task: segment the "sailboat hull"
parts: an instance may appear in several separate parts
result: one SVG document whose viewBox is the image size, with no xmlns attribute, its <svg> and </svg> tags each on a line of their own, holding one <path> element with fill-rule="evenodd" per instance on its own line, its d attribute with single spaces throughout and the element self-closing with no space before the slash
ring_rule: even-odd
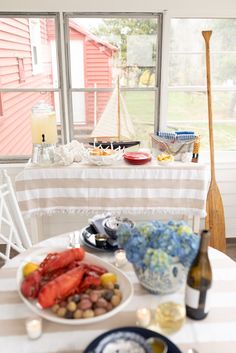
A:
<svg viewBox="0 0 236 353">
<path fill-rule="evenodd" d="M 101 146 L 103 148 L 111 148 L 115 149 L 119 147 L 122 148 L 128 148 L 133 146 L 140 145 L 140 141 L 109 141 L 105 142 L 99 141 L 95 141 L 97 142 L 89 142 L 89 144 L 94 146 L 96 147 Z"/>
</svg>

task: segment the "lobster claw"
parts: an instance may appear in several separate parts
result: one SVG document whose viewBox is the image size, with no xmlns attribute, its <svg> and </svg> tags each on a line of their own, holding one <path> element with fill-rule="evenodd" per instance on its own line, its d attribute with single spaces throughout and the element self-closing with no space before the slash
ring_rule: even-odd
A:
<svg viewBox="0 0 236 353">
<path fill-rule="evenodd" d="M 42 276 L 40 271 L 36 270 L 27 276 L 23 281 L 21 285 L 21 291 L 23 295 L 27 298 L 29 298 L 33 299 L 37 298 L 40 288 L 40 283 Z"/>
</svg>

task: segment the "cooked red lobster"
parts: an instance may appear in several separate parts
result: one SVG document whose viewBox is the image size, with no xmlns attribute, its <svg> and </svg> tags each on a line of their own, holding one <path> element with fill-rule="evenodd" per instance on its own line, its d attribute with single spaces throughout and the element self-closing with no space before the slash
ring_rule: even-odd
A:
<svg viewBox="0 0 236 353">
<path fill-rule="evenodd" d="M 21 285 L 21 291 L 25 297 L 30 298 L 37 298 L 40 289 L 42 285 L 46 283 L 53 278 L 65 272 L 65 268 L 75 261 L 82 261 L 85 255 L 85 252 L 83 248 L 72 248 L 59 253 L 49 253 L 39 266 L 39 269 L 33 272 L 28 276 L 24 279 Z M 44 281 L 42 282 L 43 277 L 44 277 Z"/>
<path fill-rule="evenodd" d="M 48 308 L 72 294 L 77 292 L 78 293 L 83 291 L 90 287 L 97 286 L 100 284 L 100 276 L 108 271 L 104 268 L 99 266 L 82 263 L 80 261 L 84 259 L 85 251 L 81 248 L 75 248 L 60 253 L 50 254 L 46 257 L 40 265 L 39 268 L 24 279 L 21 285 L 21 291 L 25 297 L 34 299 L 38 297 L 38 301 L 42 308 Z"/>
<path fill-rule="evenodd" d="M 82 281 L 85 270 L 82 265 L 66 272 L 43 286 L 38 295 L 38 301 L 42 308 L 47 308 L 53 306 L 56 302 L 61 300 L 67 297 L 74 292 L 76 288 L 80 285 L 81 281 Z"/>
</svg>

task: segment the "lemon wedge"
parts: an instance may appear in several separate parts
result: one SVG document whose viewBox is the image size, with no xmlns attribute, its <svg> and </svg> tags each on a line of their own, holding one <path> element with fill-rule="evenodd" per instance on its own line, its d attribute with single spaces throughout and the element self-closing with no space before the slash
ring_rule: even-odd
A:
<svg viewBox="0 0 236 353">
<path fill-rule="evenodd" d="M 117 281 L 117 275 L 113 273 L 107 272 L 108 273 L 103 273 L 105 274 L 101 275 L 100 280 L 101 278 L 101 283 L 103 286 L 107 284 L 109 282 L 113 283 L 114 285 Z"/>
<path fill-rule="evenodd" d="M 22 270 L 23 272 L 23 276 L 26 277 L 33 272 L 39 268 L 39 265 L 35 263 L 31 262 L 28 263 L 24 265 Z"/>
</svg>

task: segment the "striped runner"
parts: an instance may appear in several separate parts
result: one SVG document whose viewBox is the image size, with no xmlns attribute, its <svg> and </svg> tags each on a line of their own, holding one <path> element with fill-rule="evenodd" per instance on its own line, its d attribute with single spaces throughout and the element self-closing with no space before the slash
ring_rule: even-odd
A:
<svg viewBox="0 0 236 353">
<path fill-rule="evenodd" d="M 143 165 L 132 166 L 123 161 L 116 165 L 110 166 L 92 166 L 80 163 L 65 167 L 39 168 L 26 168 L 16 176 L 16 193 L 20 208 L 25 217 L 33 215 L 45 215 L 59 212 L 72 213 L 93 213 L 101 210 L 126 214 L 173 214 L 204 217 L 206 196 L 208 184 L 208 169 L 203 165 L 192 163 L 183 163 L 177 162 L 165 167 L 158 165 L 156 161 Z"/>
<path fill-rule="evenodd" d="M 154 310 L 158 304 L 159 296 L 150 294 L 141 287 L 129 263 L 123 269 L 133 284 L 134 290 L 134 296 L 129 305 L 120 312 L 112 317 L 96 324 L 80 325 L 81 326 L 59 324 L 43 320 L 43 334 L 38 340 L 32 341 L 27 338 L 25 331 L 25 319 L 33 314 L 20 299 L 17 290 L 15 275 L 18 267 L 23 259 L 39 247 L 35 246 L 30 250 L 11 260 L 8 265 L 0 269 L 0 353 L 18 352 L 25 353 L 81 353 L 94 338 L 108 330 L 119 327 L 128 326 L 135 326 L 136 318 L 135 313 L 138 308 L 147 307 Z M 210 249 L 210 258 L 212 265 L 214 278 L 210 312 L 207 318 L 199 322 L 188 319 L 180 331 L 168 337 L 185 353 L 190 347 L 194 347 L 201 353 L 230 353 L 236 351 L 236 266 L 235 262 L 217 250 Z M 46 240 L 37 245 L 49 249 L 52 244 L 58 246 L 66 246 L 68 242 L 68 235 L 63 235 Z M 108 261 L 113 261 L 112 256 L 100 253 L 98 254 Z"/>
</svg>

